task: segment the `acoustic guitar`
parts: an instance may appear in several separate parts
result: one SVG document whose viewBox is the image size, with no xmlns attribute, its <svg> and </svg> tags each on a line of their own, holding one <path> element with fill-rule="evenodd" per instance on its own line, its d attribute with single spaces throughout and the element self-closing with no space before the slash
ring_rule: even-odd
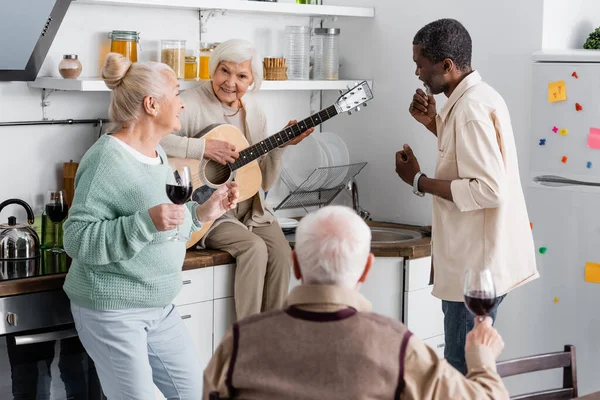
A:
<svg viewBox="0 0 600 400">
<path fill-rule="evenodd" d="M 233 144 L 239 153 L 239 158 L 235 162 L 224 165 L 212 160 L 204 159 L 200 160 L 179 158 L 168 158 L 169 164 L 177 166 L 189 166 L 192 176 L 192 199 L 202 205 L 211 196 L 213 192 L 228 181 L 234 180 L 239 184 L 239 203 L 252 197 L 260 190 L 262 182 L 262 176 L 257 159 L 292 140 L 310 128 L 315 127 L 341 113 L 346 112 L 359 111 L 360 107 L 373 98 L 372 92 L 367 82 L 363 81 L 340 95 L 334 104 L 291 126 L 261 141 L 250 146 L 243 133 L 237 128 L 228 124 L 216 124 L 210 126 L 195 136 L 210 140 L 221 140 Z M 191 237 L 186 244 L 186 248 L 190 248 L 200 240 L 215 221 L 211 221 L 204 224 L 200 231 L 192 233 Z"/>
</svg>

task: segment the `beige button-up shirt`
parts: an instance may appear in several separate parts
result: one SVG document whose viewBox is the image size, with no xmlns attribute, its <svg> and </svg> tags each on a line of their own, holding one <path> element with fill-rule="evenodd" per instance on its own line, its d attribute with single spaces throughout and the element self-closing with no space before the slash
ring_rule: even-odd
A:
<svg viewBox="0 0 600 400">
<path fill-rule="evenodd" d="M 483 345 L 473 345 L 466 352 L 466 359 L 468 370 L 466 377 L 461 374 L 444 359 L 440 359 L 433 349 L 424 344 L 420 339 L 412 335 L 408 341 L 404 364 L 404 388 L 400 399 L 409 400 L 427 399 L 436 400 L 461 399 L 492 399 L 499 400 L 508 399 L 509 395 L 496 369 L 496 362 L 491 348 Z M 295 306 L 304 310 L 316 312 L 334 312 L 351 306 L 359 312 L 369 312 L 372 304 L 357 291 L 339 286 L 327 285 L 302 285 L 293 289 L 286 300 L 285 306 Z M 233 334 L 231 328 L 217 349 L 204 373 L 203 399 L 208 399 L 209 392 L 218 391 L 222 397 L 228 395 L 227 386 L 228 372 L 233 350 Z M 260 398 L 260 394 L 256 393 L 244 395 L 240 393 L 240 398 Z M 290 346 L 293 346 L 293 340 L 282 336 L 281 341 L 290 341 Z M 297 365 L 299 371 L 307 367 L 306 365 Z M 350 369 L 351 365 L 340 365 L 340 368 Z M 324 357 L 331 357 L 331 354 L 324 354 Z M 389 351 L 398 351 L 391 347 Z M 329 341 L 335 338 L 324 338 Z"/>
<path fill-rule="evenodd" d="M 434 273 L 433 295 L 441 299 L 451 301 L 463 301 L 463 278 L 466 268 L 490 268 L 495 281 L 497 295 L 505 294 L 514 288 L 538 277 L 533 240 L 519 174 L 516 147 L 508 109 L 501 95 L 484 82 L 477 71 L 473 71 L 458 85 L 436 117 L 438 142 L 438 150 L 435 179 L 450 180 L 453 203 L 435 195 L 433 201 L 432 246 Z"/>
</svg>

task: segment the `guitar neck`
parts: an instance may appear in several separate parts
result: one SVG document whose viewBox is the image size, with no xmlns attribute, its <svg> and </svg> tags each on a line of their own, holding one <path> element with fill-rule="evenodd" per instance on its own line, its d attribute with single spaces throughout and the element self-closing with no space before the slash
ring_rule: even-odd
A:
<svg viewBox="0 0 600 400">
<path fill-rule="evenodd" d="M 232 171 L 240 168 L 273 150 L 287 143 L 300 135 L 309 129 L 315 127 L 339 114 L 334 104 L 332 105 L 293 125 L 284 129 L 277 133 L 243 150 L 239 153 L 239 157 L 235 162 L 230 164 Z"/>
</svg>

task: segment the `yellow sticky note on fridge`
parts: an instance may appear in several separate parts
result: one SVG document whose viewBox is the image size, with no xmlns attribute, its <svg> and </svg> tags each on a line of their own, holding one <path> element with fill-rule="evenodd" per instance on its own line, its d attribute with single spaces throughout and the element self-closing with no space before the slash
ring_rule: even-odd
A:
<svg viewBox="0 0 600 400">
<path fill-rule="evenodd" d="M 565 80 L 560 81 L 552 82 L 548 84 L 548 102 L 558 102 L 567 100 L 566 87 Z"/>
<path fill-rule="evenodd" d="M 600 283 L 600 263 L 586 262 L 585 275 L 585 280 L 586 282 L 595 283 Z"/>
</svg>

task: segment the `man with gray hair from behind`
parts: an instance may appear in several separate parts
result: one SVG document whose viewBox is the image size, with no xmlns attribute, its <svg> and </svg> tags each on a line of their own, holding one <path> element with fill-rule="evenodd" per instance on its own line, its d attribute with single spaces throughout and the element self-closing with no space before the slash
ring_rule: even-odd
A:
<svg viewBox="0 0 600 400">
<path fill-rule="evenodd" d="M 475 328 L 468 334 L 465 348 L 469 373 L 465 377 L 417 338 L 399 321 L 370 312 L 372 304 L 358 292 L 359 285 L 366 280 L 375 257 L 370 251 L 371 232 L 367 224 L 349 208 L 340 206 L 327 206 L 304 217 L 297 228 L 295 249 L 292 254 L 294 274 L 303 283 L 290 292 L 282 309 L 251 316 L 236 323 L 226 335 L 204 372 L 204 398 L 277 399 L 482 399 L 508 399 L 508 393 L 496 370 L 495 360 L 504 345 L 497 331 L 492 327 L 490 318 L 475 324 Z"/>
</svg>

